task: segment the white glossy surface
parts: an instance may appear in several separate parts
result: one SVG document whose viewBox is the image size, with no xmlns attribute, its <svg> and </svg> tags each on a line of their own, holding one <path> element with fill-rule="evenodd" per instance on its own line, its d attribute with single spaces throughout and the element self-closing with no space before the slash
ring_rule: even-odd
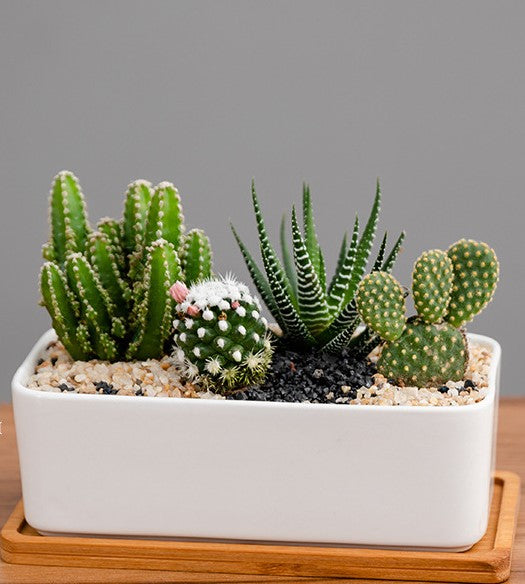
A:
<svg viewBox="0 0 525 584">
<path fill-rule="evenodd" d="M 359 406 L 223 401 L 38 392 L 24 386 L 42 349 L 55 335 L 50 330 L 40 339 L 15 375 L 12 388 L 26 518 L 33 527 L 46 532 L 287 541 L 429 548 L 467 548 L 480 539 L 486 529 L 490 498 L 493 433 L 499 378 L 500 346 L 490 338 L 470 334 L 470 338 L 493 349 L 489 396 L 477 404 L 457 407 Z"/>
</svg>

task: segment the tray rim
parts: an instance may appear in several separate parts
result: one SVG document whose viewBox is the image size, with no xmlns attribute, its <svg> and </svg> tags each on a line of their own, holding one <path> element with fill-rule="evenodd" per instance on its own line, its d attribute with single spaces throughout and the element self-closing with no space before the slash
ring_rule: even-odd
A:
<svg viewBox="0 0 525 584">
<path fill-rule="evenodd" d="M 2 557 L 6 562 L 40 564 L 46 560 L 80 558 L 79 567 L 85 561 L 100 562 L 100 566 L 126 568 L 125 561 L 151 560 L 155 565 L 149 569 L 176 570 L 158 565 L 163 562 L 185 562 L 191 567 L 191 563 L 221 563 L 217 573 L 282 575 L 312 577 L 321 576 L 330 577 L 322 565 L 341 571 L 349 561 L 355 575 L 347 576 L 333 574 L 334 578 L 361 578 L 370 567 L 370 560 L 374 559 L 374 571 L 404 569 L 403 579 L 412 572 L 417 579 L 431 580 L 431 574 L 443 579 L 448 572 L 482 579 L 461 580 L 468 582 L 501 582 L 509 577 L 513 543 L 515 535 L 520 494 L 520 478 L 516 473 L 508 471 L 495 471 L 493 481 L 502 483 L 502 492 L 493 546 L 490 550 L 468 550 L 463 552 L 441 551 L 414 551 L 341 546 L 314 546 L 306 544 L 295 544 L 224 542 L 210 542 L 77 536 L 56 536 L 24 535 L 19 530 L 25 521 L 22 499 L 18 502 L 0 533 Z M 263 568 L 263 562 L 291 562 L 288 573 Z M 311 570 L 309 574 L 296 565 L 298 554 Z M 242 572 L 242 564 L 248 562 L 255 565 L 247 572 Z M 439 567 L 427 565 L 430 560 L 439 560 Z M 67 551 L 56 551 L 57 546 L 63 547 Z M 272 555 L 279 555 L 277 559 L 272 560 Z M 382 577 L 393 580 L 392 575 Z M 229 552 L 229 558 L 224 557 L 225 552 Z M 146 554 L 136 553 L 144 550 Z M 55 566 L 62 564 L 53 562 Z M 262 562 L 259 568 L 257 562 Z"/>
</svg>

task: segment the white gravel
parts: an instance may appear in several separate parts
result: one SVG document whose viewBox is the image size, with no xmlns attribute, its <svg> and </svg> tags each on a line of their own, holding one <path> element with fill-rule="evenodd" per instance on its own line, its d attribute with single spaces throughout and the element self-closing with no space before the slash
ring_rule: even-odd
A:
<svg viewBox="0 0 525 584">
<path fill-rule="evenodd" d="M 48 346 L 28 382 L 28 387 L 36 390 L 52 392 L 127 395 L 158 397 L 224 399 L 223 397 L 202 389 L 182 379 L 178 368 L 169 357 L 141 362 L 121 362 L 111 363 L 98 360 L 84 361 L 73 361 L 59 341 Z M 381 374 L 374 375 L 374 385 L 369 388 L 364 387 L 358 390 L 356 399 L 340 398 L 338 402 L 354 405 L 456 406 L 472 404 L 482 400 L 488 392 L 488 375 L 491 359 L 491 352 L 480 345 L 472 344 L 470 348 L 470 357 L 465 379 L 473 382 L 475 387 L 465 387 L 465 381 L 455 382 L 449 381 L 444 388 L 431 387 L 425 388 L 392 386 Z M 372 361 L 377 360 L 380 350 L 375 350 L 370 356 Z"/>
</svg>

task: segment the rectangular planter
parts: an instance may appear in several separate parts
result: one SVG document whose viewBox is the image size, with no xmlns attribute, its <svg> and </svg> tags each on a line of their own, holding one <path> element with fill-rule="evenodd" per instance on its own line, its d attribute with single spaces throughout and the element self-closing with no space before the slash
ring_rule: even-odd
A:
<svg viewBox="0 0 525 584">
<path fill-rule="evenodd" d="M 350 544 L 354 545 L 457 550 L 467 549 L 483 536 L 488 522 L 501 349 L 498 343 L 487 337 L 469 334 L 469 338 L 492 349 L 489 396 L 478 403 L 464 406 L 430 407 L 274 403 L 39 392 L 25 386 L 43 349 L 56 336 L 49 330 L 37 343 L 14 376 L 12 387 L 26 521 L 42 533 L 60 533 Z"/>
</svg>

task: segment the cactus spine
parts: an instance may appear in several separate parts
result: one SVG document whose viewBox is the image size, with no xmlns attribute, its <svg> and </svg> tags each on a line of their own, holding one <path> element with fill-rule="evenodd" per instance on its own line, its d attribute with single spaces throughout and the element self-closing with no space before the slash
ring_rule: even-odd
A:
<svg viewBox="0 0 525 584">
<path fill-rule="evenodd" d="M 499 266 L 495 253 L 488 245 L 470 240 L 461 240 L 449 248 L 448 252 L 433 250 L 423 253 L 415 263 L 412 278 L 412 292 L 417 314 L 405 321 L 404 310 L 400 321 L 399 314 L 401 287 L 393 277 L 379 272 L 368 275 L 360 284 L 357 297 L 357 307 L 363 321 L 385 341 L 377 366 L 380 373 L 401 383 L 418 385 L 443 384 L 450 380 L 457 381 L 463 378 L 468 360 L 468 348 L 464 332 L 460 327 L 483 309 L 493 296 L 498 280 Z M 393 302 L 394 289 L 397 289 L 397 302 Z"/>
<path fill-rule="evenodd" d="M 179 195 L 172 183 L 162 182 L 154 190 L 149 182 L 140 180 L 130 184 L 127 190 L 122 221 L 105 218 L 99 222 L 95 231 L 89 227 L 84 199 L 78 181 L 71 172 L 63 171 L 56 176 L 53 182 L 50 201 L 51 235 L 49 243 L 44 246 L 44 257 L 48 260 L 41 269 L 40 283 L 42 302 L 48 311 L 57 334 L 73 358 L 79 360 L 98 358 L 106 360 L 159 358 L 164 352 L 171 332 L 171 324 L 175 311 L 175 303 L 169 294 L 169 286 L 173 281 L 185 279 L 181 264 L 184 221 Z M 211 261 L 202 270 L 203 277 L 210 277 Z"/>
<path fill-rule="evenodd" d="M 213 386 L 214 391 L 223 392 L 261 382 L 264 378 L 272 357 L 272 348 L 268 338 L 266 319 L 260 315 L 261 308 L 258 299 L 250 294 L 248 288 L 230 277 L 200 281 L 188 289 L 182 282 L 176 282 L 170 291 L 177 302 L 178 317 L 174 322 L 176 347 L 174 355 L 189 377 L 206 386 Z"/>
</svg>

